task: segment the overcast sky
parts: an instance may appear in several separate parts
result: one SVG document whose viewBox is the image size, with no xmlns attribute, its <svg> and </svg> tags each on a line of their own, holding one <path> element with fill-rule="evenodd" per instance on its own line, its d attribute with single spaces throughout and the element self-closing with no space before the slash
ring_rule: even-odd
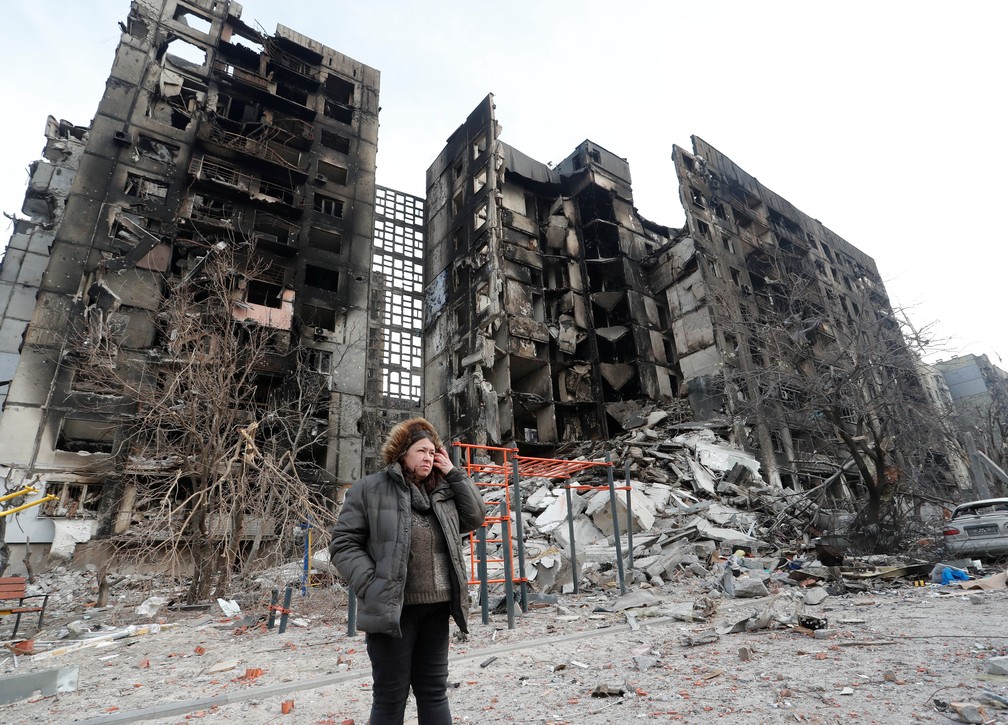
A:
<svg viewBox="0 0 1008 725">
<path fill-rule="evenodd" d="M 875 259 L 894 304 L 906 309 L 915 326 L 935 325 L 934 340 L 950 339 L 931 358 L 967 353 L 986 354 L 1002 368 L 1008 368 L 1008 325 L 1004 321 L 1006 223 L 997 210 L 1005 208 L 1008 137 L 1004 96 L 1008 61 L 1008 2 L 771 2 L 700 0 L 611 3 L 593 0 L 429 1 L 246 0 L 242 19 L 271 33 L 280 22 L 381 71 L 378 183 L 423 196 L 426 170 L 447 139 L 485 95 L 493 91 L 505 141 L 542 162 L 559 162 L 587 137 L 630 161 L 636 207 L 646 219 L 676 227 L 685 223 L 670 155 L 674 144 L 690 148 L 693 133 L 705 139 L 762 182 Z M 5 108 L 0 125 L 0 211 L 19 214 L 30 162 L 41 155 L 48 114 L 85 126 L 95 113 L 129 7 L 129 0 L 38 0 L 5 4 L 0 81 Z M 3 244 L 12 229 L 4 218 Z"/>
</svg>

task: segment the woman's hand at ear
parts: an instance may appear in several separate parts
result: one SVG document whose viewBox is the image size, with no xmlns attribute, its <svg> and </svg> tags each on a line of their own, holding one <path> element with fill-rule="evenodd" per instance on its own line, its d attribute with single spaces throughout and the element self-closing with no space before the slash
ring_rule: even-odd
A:
<svg viewBox="0 0 1008 725">
<path fill-rule="evenodd" d="M 448 474 L 454 467 L 450 457 L 447 451 L 443 446 L 435 452 L 433 464 L 442 474 Z"/>
</svg>

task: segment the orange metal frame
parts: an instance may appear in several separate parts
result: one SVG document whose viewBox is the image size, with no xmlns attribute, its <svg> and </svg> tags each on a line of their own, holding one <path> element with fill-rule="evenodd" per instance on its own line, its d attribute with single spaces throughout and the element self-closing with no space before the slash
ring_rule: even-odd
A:
<svg viewBox="0 0 1008 725">
<path fill-rule="evenodd" d="M 575 473 L 595 467 L 612 467 L 612 462 L 584 461 L 574 461 L 559 459 L 550 459 L 522 456 L 518 454 L 518 449 L 468 444 L 454 442 L 453 446 L 461 449 L 461 466 L 473 480 L 477 487 L 503 489 L 502 497 L 497 499 L 498 511 L 500 501 L 504 500 L 506 512 L 512 511 L 511 498 L 515 460 L 518 464 L 518 476 L 526 478 L 537 477 L 552 479 L 569 479 Z M 484 525 L 487 529 L 495 523 L 502 523 L 502 536 L 506 534 L 512 564 L 511 579 L 513 583 L 527 582 L 527 578 L 515 574 L 514 536 L 510 536 L 510 517 L 492 513 L 486 516 Z M 476 549 L 477 539 L 473 531 L 469 536 L 470 550 L 470 584 L 480 584 L 477 572 L 478 559 Z M 483 453 L 490 458 L 495 452 L 504 460 L 500 463 L 491 462 L 487 463 L 473 461 L 474 451 Z M 499 564 L 502 569 L 505 565 L 504 558 L 487 558 L 487 564 Z M 608 488 L 608 486 L 569 486 L 573 489 L 583 489 Z M 504 540 L 487 538 L 487 544 L 504 544 Z M 504 578 L 488 579 L 488 584 L 505 582 Z M 499 478 L 499 480 L 484 480 L 486 476 Z M 623 490 L 628 487 L 621 487 L 616 490 Z"/>
</svg>

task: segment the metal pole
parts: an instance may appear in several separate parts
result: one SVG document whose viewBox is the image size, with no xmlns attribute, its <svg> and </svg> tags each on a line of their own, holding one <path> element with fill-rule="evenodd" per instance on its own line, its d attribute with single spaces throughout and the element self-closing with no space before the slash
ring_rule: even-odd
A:
<svg viewBox="0 0 1008 725">
<path fill-rule="evenodd" d="M 528 598 L 526 578 L 526 568 L 523 531 L 522 508 L 522 502 L 519 481 L 519 464 L 516 456 L 512 461 L 513 476 L 514 482 L 513 486 L 514 490 L 512 501 L 512 506 L 515 514 L 518 554 L 518 564 L 520 583 L 520 590 L 521 606 L 523 613 L 528 613 Z"/>
<path fill-rule="evenodd" d="M 287 586 L 285 590 L 283 609 L 278 628 L 278 633 L 282 634 L 285 632 L 289 615 L 289 611 L 292 594 L 292 586 Z"/>
<path fill-rule="evenodd" d="M 357 603 L 357 599 L 355 594 L 352 590 L 348 589 L 348 622 L 347 635 L 352 637 L 356 635 L 356 625 Z"/>
<path fill-rule="evenodd" d="M 279 590 L 276 588 L 272 588 L 271 595 L 270 605 L 267 623 L 267 629 L 273 629 L 275 622 L 275 616 L 276 608 L 279 598 Z"/>
<path fill-rule="evenodd" d="M 483 624 L 489 624 L 488 579 L 487 554 L 487 528 L 485 524 L 480 526 L 477 532 L 477 567 L 479 583 L 480 598 Z"/>
<path fill-rule="evenodd" d="M 572 510 L 572 497 L 570 485 L 565 485 L 567 507 L 567 512 L 569 535 L 570 556 L 573 582 L 573 590 L 576 595 L 579 591 L 579 572 L 577 563 L 575 537 Z"/>
<path fill-rule="evenodd" d="M 305 545 L 303 563 L 302 583 L 301 592 L 303 596 L 307 595 L 308 583 L 310 575 L 310 559 L 311 537 L 311 528 L 306 524 L 301 524 L 301 527 L 304 531 L 304 541 Z"/>
<path fill-rule="evenodd" d="M 624 465 L 625 483 L 627 487 L 626 496 L 627 518 L 628 548 L 628 552 L 627 556 L 629 569 L 632 571 L 634 567 L 633 556 L 634 547 L 633 542 L 633 531 L 632 508 L 631 499 L 632 489 L 630 477 L 630 465 L 629 460 L 626 460 Z"/>
<path fill-rule="evenodd" d="M 514 590 L 512 576 L 513 565 L 511 554 L 511 536 L 510 513 L 507 508 L 506 498 L 500 501 L 502 542 L 504 561 L 504 587 L 509 629 L 514 629 L 515 624 L 514 613 Z"/>
<path fill-rule="evenodd" d="M 621 595 L 626 594 L 626 590 L 620 531 L 613 472 L 611 464 L 607 469 L 611 511 L 615 542 L 618 578 Z M 606 453 L 605 459 L 608 464 L 610 461 L 610 454 Z"/>
</svg>

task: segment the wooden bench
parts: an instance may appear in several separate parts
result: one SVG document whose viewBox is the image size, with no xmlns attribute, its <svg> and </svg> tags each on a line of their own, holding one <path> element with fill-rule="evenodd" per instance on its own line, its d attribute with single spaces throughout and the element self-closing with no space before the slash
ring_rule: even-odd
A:
<svg viewBox="0 0 1008 725">
<path fill-rule="evenodd" d="M 49 594 L 26 595 L 26 581 L 24 577 L 18 576 L 10 577 L 0 577 L 0 617 L 15 614 L 16 617 L 11 639 L 16 639 L 17 632 L 20 625 L 21 614 L 39 612 L 37 628 L 41 628 Z M 42 606 L 25 606 L 25 600 L 42 598 Z"/>
</svg>

